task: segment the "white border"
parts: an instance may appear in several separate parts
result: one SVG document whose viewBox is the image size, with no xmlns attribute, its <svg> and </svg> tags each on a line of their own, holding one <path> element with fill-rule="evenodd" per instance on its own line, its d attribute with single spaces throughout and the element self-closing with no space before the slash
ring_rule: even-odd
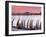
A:
<svg viewBox="0 0 46 37">
<path fill-rule="evenodd" d="M 30 4 L 18 3 L 9 3 L 9 35 L 14 34 L 21 34 L 32 33 L 41 33 L 45 30 L 43 29 L 44 27 L 44 23 L 42 22 L 44 22 L 43 18 L 44 20 L 43 16 L 44 12 L 43 9 L 43 5 L 37 4 Z M 11 7 L 12 5 L 21 6 L 32 6 L 41 7 L 41 13 L 42 11 L 41 16 L 41 17 L 42 27 L 41 25 L 42 29 L 41 30 L 37 30 L 25 31 L 11 31 Z"/>
</svg>

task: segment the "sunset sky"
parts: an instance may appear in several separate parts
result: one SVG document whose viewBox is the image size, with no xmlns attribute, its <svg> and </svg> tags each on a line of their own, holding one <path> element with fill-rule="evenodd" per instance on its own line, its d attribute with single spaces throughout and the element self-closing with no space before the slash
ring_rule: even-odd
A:
<svg viewBox="0 0 46 37">
<path fill-rule="evenodd" d="M 40 13 L 41 11 L 41 7 L 29 6 L 19 6 L 13 5 L 11 6 L 12 10 L 12 13 L 23 13 L 27 12 L 36 13 Z"/>
</svg>

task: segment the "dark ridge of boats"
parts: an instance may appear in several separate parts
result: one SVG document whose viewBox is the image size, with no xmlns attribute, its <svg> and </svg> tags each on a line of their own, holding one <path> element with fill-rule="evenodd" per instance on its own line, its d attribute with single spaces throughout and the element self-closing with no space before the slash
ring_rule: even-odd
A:
<svg viewBox="0 0 46 37">
<path fill-rule="evenodd" d="M 41 15 L 41 11 L 40 13 L 34 13 L 26 12 L 24 13 L 12 13 L 12 15 Z"/>
</svg>

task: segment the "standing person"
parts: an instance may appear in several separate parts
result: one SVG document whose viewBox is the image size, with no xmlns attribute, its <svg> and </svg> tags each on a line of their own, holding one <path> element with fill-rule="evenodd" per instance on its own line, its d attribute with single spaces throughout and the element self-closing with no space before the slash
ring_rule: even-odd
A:
<svg viewBox="0 0 46 37">
<path fill-rule="evenodd" d="M 31 31 L 32 30 L 33 20 L 32 19 L 28 21 L 30 21 L 29 25 Z"/>
<path fill-rule="evenodd" d="M 36 29 L 41 29 L 41 22 L 38 20 L 37 19 L 36 25 Z"/>
</svg>

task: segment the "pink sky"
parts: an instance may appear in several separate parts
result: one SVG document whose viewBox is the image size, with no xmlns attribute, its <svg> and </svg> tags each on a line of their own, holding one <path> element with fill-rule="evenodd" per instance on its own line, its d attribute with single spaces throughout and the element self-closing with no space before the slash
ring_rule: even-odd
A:
<svg viewBox="0 0 46 37">
<path fill-rule="evenodd" d="M 22 13 L 27 12 L 36 13 L 40 13 L 41 11 L 41 7 L 29 6 L 20 6 L 12 5 L 12 13 Z"/>
</svg>

